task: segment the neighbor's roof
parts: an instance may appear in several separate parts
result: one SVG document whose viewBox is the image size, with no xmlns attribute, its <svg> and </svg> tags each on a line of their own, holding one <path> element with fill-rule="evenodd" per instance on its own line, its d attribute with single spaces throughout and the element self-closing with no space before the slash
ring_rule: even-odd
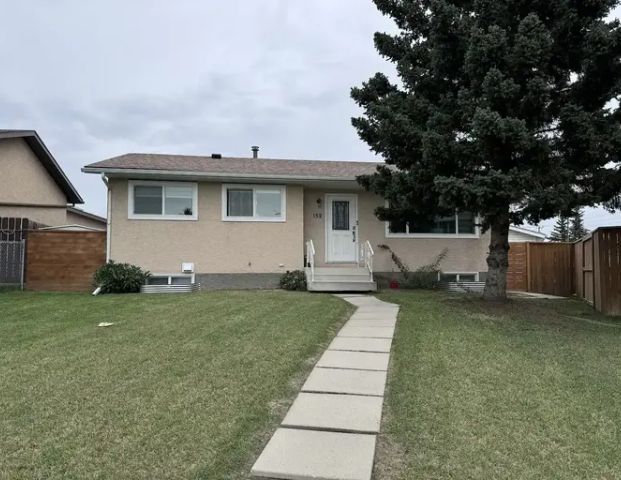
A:
<svg viewBox="0 0 621 480">
<path fill-rule="evenodd" d="M 86 218 L 106 224 L 107 220 L 106 218 L 89 212 L 87 212 L 81 209 L 73 207 L 67 207 L 67 211 L 82 217 Z"/>
<path fill-rule="evenodd" d="M 210 156 L 197 156 L 154 154 L 139 154 L 131 153 L 108 159 L 85 166 L 82 171 L 89 173 L 154 173 L 187 174 L 224 177 L 228 176 L 256 178 L 270 178 L 354 180 L 357 175 L 374 173 L 378 163 L 370 162 L 299 160 L 256 158 L 225 157 L 217 159 Z"/>
<path fill-rule="evenodd" d="M 0 129 L 0 139 L 21 138 L 25 141 L 54 180 L 67 197 L 67 203 L 78 204 L 84 203 L 82 198 L 67 177 L 39 136 L 35 130 L 14 130 Z"/>
<path fill-rule="evenodd" d="M 513 225 L 509 227 L 512 231 L 526 235 L 529 235 L 537 238 L 546 239 L 546 234 L 521 227 L 520 227 Z"/>
</svg>

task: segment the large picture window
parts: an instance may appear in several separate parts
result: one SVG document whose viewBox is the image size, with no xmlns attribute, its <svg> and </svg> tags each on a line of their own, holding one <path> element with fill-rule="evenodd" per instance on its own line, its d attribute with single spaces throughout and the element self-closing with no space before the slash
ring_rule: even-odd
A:
<svg viewBox="0 0 621 480">
<path fill-rule="evenodd" d="M 223 220 L 228 221 L 265 221 L 280 222 L 285 221 L 286 213 L 286 190 L 284 186 L 253 185 L 223 185 L 222 202 L 223 200 Z"/>
<path fill-rule="evenodd" d="M 197 184 L 182 182 L 162 182 L 130 181 L 128 195 L 128 217 L 134 219 L 197 220 Z"/>
<path fill-rule="evenodd" d="M 461 212 L 452 216 L 438 217 L 432 222 L 414 224 L 403 222 L 389 222 L 387 226 L 387 237 L 430 237 L 453 236 L 467 237 L 478 236 L 478 229 L 476 225 L 476 216 L 470 212 Z"/>
</svg>

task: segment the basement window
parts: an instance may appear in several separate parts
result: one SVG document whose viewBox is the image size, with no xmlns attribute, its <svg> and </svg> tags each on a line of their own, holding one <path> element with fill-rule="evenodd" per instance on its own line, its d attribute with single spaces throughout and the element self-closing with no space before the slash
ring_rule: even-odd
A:
<svg viewBox="0 0 621 480">
<path fill-rule="evenodd" d="M 174 220 L 197 220 L 197 184 L 186 182 L 162 182 L 140 181 L 130 181 L 128 192 L 128 218 L 133 219 Z"/>
<path fill-rule="evenodd" d="M 169 275 L 165 274 L 156 274 L 148 278 L 146 282 L 147 285 L 190 285 L 194 283 L 194 279 L 192 274 L 187 275 L 185 274 L 173 274 Z"/>
<path fill-rule="evenodd" d="M 282 186 L 258 185 L 232 185 L 223 185 L 222 192 L 222 220 L 227 221 L 284 222 L 286 215 L 286 188 Z"/>
<path fill-rule="evenodd" d="M 478 273 L 439 273 L 439 282 L 473 282 L 478 281 Z"/>
</svg>

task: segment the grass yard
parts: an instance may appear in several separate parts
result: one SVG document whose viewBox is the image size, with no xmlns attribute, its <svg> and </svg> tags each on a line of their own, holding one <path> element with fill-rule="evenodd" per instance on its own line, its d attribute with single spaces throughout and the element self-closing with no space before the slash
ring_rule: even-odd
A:
<svg viewBox="0 0 621 480">
<path fill-rule="evenodd" d="M 595 314 L 588 306 L 576 300 L 516 300 L 507 305 L 490 305 L 477 298 L 429 292 L 382 293 L 381 300 L 402 304 L 394 346 L 379 454 L 378 479 L 405 479 L 616 479 L 621 478 L 621 322 Z"/>
<path fill-rule="evenodd" d="M 15 479 L 50 478 L 87 479 L 243 479 L 267 438 L 273 431 L 312 365 L 309 360 L 321 353 L 349 312 L 348 304 L 332 296 L 279 292 L 227 292 L 184 295 L 138 295 L 93 297 L 77 294 L 0 293 L 0 478 Z M 98 329 L 97 324 L 104 321 L 116 322 L 112 327 Z"/>
</svg>

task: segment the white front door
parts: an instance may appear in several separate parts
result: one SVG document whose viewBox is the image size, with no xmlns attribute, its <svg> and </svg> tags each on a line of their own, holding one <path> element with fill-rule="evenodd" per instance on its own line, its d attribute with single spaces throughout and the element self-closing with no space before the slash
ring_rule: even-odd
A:
<svg viewBox="0 0 621 480">
<path fill-rule="evenodd" d="M 326 206 L 327 210 L 326 219 L 326 262 L 357 262 L 358 256 L 357 207 L 357 195 L 347 194 L 330 194 L 326 196 Z"/>
</svg>

